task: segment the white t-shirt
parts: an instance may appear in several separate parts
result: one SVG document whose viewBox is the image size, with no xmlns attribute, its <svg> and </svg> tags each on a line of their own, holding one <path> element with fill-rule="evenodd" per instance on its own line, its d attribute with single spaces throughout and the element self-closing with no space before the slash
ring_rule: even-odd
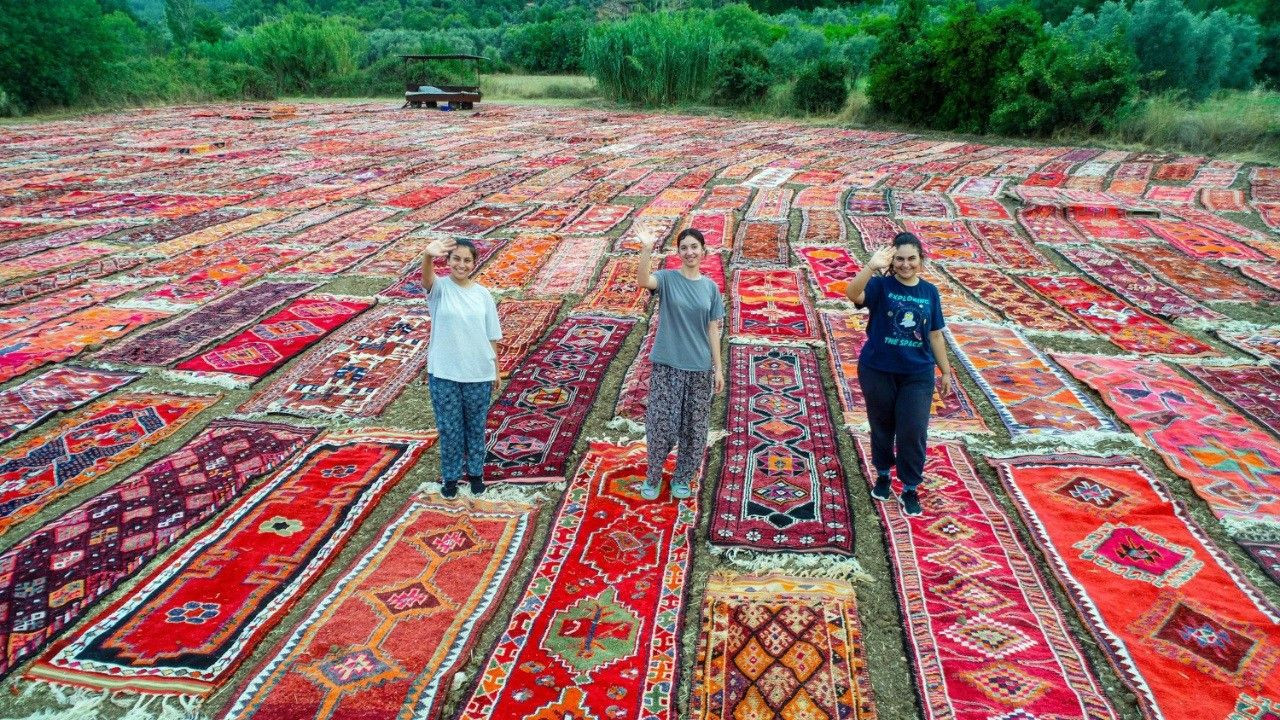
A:
<svg viewBox="0 0 1280 720">
<path fill-rule="evenodd" d="M 490 343 L 503 338 L 496 310 L 496 305 L 488 289 L 474 282 L 465 288 L 459 286 L 448 276 L 437 277 L 427 298 L 432 321 L 428 352 L 428 372 L 438 378 L 459 382 L 482 382 L 496 380 L 496 358 Z"/>
</svg>

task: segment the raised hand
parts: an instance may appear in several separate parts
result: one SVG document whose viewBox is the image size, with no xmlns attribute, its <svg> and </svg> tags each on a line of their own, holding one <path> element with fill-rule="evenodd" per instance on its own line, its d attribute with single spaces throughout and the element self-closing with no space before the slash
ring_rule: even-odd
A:
<svg viewBox="0 0 1280 720">
<path fill-rule="evenodd" d="M 447 256 L 456 246 L 456 241 L 452 239 L 436 238 L 426 245 L 425 251 L 428 256 L 434 258 Z"/>
<path fill-rule="evenodd" d="M 873 270 L 883 270 L 891 267 L 894 255 L 894 251 L 892 247 L 885 247 L 879 249 L 872 254 L 868 264 Z"/>
<path fill-rule="evenodd" d="M 637 228 L 637 237 L 642 249 L 651 252 L 656 245 L 658 239 L 652 228 L 647 225 L 643 225 Z"/>
</svg>

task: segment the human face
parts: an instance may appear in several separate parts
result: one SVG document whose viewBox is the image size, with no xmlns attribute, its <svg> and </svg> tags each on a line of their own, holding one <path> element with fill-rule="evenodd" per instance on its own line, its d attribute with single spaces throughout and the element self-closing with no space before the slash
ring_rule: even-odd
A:
<svg viewBox="0 0 1280 720">
<path fill-rule="evenodd" d="M 469 278 L 475 268 L 475 259 L 474 255 L 468 247 L 458 246 L 453 249 L 448 256 L 447 263 L 453 280 L 458 281 L 463 281 Z"/>
<path fill-rule="evenodd" d="M 910 243 L 895 247 L 892 263 L 892 271 L 899 281 L 908 282 L 917 278 L 922 262 L 918 248 Z"/>
<path fill-rule="evenodd" d="M 680 241 L 678 248 L 678 253 L 681 259 L 683 267 L 694 269 L 699 268 L 702 261 L 705 255 L 705 250 L 700 242 L 694 237 L 688 236 Z"/>
</svg>

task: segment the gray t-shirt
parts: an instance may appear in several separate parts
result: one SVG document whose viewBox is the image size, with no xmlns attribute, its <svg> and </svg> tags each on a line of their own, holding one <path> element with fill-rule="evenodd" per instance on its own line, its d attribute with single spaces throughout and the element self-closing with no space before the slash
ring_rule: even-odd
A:
<svg viewBox="0 0 1280 720">
<path fill-rule="evenodd" d="M 659 309 L 659 323 L 651 355 L 652 362 L 683 370 L 700 372 L 712 370 L 712 359 L 707 329 L 709 323 L 723 318 L 724 310 L 721 295 L 714 281 L 704 276 L 695 281 L 687 279 L 677 270 L 660 270 L 652 274 L 658 283 Z"/>
</svg>

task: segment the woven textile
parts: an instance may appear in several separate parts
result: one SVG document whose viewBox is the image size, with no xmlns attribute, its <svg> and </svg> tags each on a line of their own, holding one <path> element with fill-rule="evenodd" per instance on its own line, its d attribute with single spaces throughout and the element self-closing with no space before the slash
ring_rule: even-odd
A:
<svg viewBox="0 0 1280 720">
<path fill-rule="evenodd" d="M 846 485 L 814 350 L 803 348 L 731 344 L 727 363 L 729 379 L 726 456 L 716 494 L 710 537 L 714 544 L 770 550 L 805 551 L 830 551 L 853 553 L 854 535 Z"/>
<path fill-rule="evenodd" d="M 950 196 L 950 200 L 956 207 L 958 215 L 963 218 L 970 219 L 998 221 L 1009 221 L 1013 219 L 999 201 L 992 198 L 987 198 L 956 196 Z"/>
<path fill-rule="evenodd" d="M 990 264 L 994 262 L 971 233 L 963 221 L 908 220 L 903 223 L 905 229 L 921 238 L 927 248 L 929 258 L 945 262 L 960 262 Z"/>
<path fill-rule="evenodd" d="M 0 268 L 0 283 L 33 275 L 38 275 L 76 263 L 113 254 L 121 249 L 114 244 L 90 241 L 49 250 L 15 260 L 6 261 Z"/>
<path fill-rule="evenodd" d="M 265 211 L 226 221 L 192 232 L 176 236 L 171 239 L 162 240 L 145 248 L 145 254 L 162 257 L 172 257 L 192 249 L 220 241 L 242 232 L 255 229 L 284 218 L 288 214 L 280 211 Z"/>
<path fill-rule="evenodd" d="M 25 330 L 11 334 L 0 348 L 0 382 L 5 382 L 46 364 L 65 360 L 78 354 L 87 347 L 104 343 L 124 335 L 141 326 L 169 315 L 163 311 L 132 310 L 103 306 L 88 308 Z"/>
<path fill-rule="evenodd" d="M 1224 300 L 1246 302 L 1256 302 L 1276 299 L 1275 294 L 1253 286 L 1237 275 L 1214 264 L 1193 259 L 1165 244 L 1161 243 L 1125 248 L 1130 258 L 1140 263 L 1187 295 L 1208 300 Z M 1123 246 L 1113 245 L 1118 250 Z"/>
<path fill-rule="evenodd" d="M 80 243 L 102 237 L 129 226 L 121 221 L 111 223 L 99 223 L 69 228 L 49 234 L 20 241 L 0 241 L 0 262 L 7 263 L 14 260 L 50 250 Z M 44 226 L 41 233 L 51 228 Z M 43 228 L 36 224 L 35 229 Z M 116 237 L 112 242 L 120 240 Z"/>
<path fill-rule="evenodd" d="M 1138 461 L 1129 457 L 1101 458 L 1064 455 L 1052 457 L 1022 457 L 992 462 L 1062 585 L 1067 589 L 1081 617 L 1147 715 L 1166 718 L 1249 717 L 1232 713 L 1246 696 L 1280 697 L 1280 675 L 1275 668 L 1280 656 L 1280 612 L 1255 590 L 1226 556 L 1210 544 L 1205 534 L 1163 484 Z"/>
<path fill-rule="evenodd" d="M 944 194 L 935 192 L 914 192 L 895 190 L 890 193 L 895 211 L 895 215 L 899 217 L 934 219 L 946 219 L 954 217 L 954 213 Z"/>
<path fill-rule="evenodd" d="M 802 244 L 844 244 L 847 240 L 847 231 L 843 218 L 838 210 L 804 209 L 801 216 L 801 224 L 798 242 Z"/>
<path fill-rule="evenodd" d="M 628 217 L 633 208 L 626 205 L 592 205 L 586 211 L 563 229 L 564 235 L 601 235 L 607 233 Z"/>
<path fill-rule="evenodd" d="M 1068 218 L 1075 228 L 1086 238 L 1094 240 L 1128 240 L 1141 241 L 1151 239 L 1153 235 L 1137 219 L 1121 210 L 1114 208 L 1097 208 L 1075 207 L 1068 210 Z"/>
<path fill-rule="evenodd" d="M 1116 429 L 1114 425 L 1058 370 L 1016 330 L 1007 327 L 954 322 L 947 326 L 947 332 L 957 356 L 995 407 L 1002 421 L 1014 436 Z"/>
<path fill-rule="evenodd" d="M 1214 391 L 1227 399 L 1239 410 L 1280 436 L 1280 368 L 1268 365 L 1258 366 L 1228 366 L 1184 365 L 1184 369 Z"/>
<path fill-rule="evenodd" d="M 39 649 L 63 628 L 73 624 L 94 601 L 110 592 L 135 571 L 197 525 L 227 506 L 247 484 L 272 472 L 315 435 L 316 430 L 285 425 L 220 419 L 216 420 L 183 447 L 51 521 L 0 556 L 0 566 L 8 569 L 0 579 L 0 602 L 10 609 L 0 624 L 0 640 L 6 651 L 0 657 L 0 675 Z"/>
<path fill-rule="evenodd" d="M 752 189 L 741 185 L 719 185 L 712 188 L 707 198 L 701 205 L 701 210 L 723 210 L 734 211 L 744 209 L 749 201 L 752 193 Z"/>
<path fill-rule="evenodd" d="M 97 359 L 115 363 L 161 366 L 170 364 L 188 356 L 219 338 L 238 331 L 272 308 L 316 287 L 314 282 L 296 282 L 265 281 L 233 293 L 224 298 L 204 306 L 178 319 L 133 337 L 96 356 Z"/>
<path fill-rule="evenodd" d="M 738 228 L 738 235 L 731 258 L 731 264 L 787 265 L 789 257 L 789 246 L 787 240 L 788 226 L 784 223 L 757 221 L 743 221 Z"/>
<path fill-rule="evenodd" d="M 701 189 L 689 188 L 667 188 L 660 193 L 637 214 L 640 218 L 663 217 L 677 218 L 686 214 L 701 200 L 705 192 Z"/>
<path fill-rule="evenodd" d="M 311 252 L 311 250 L 288 246 L 271 246 L 259 245 L 240 255 L 234 255 L 220 259 L 210 265 L 164 285 L 137 299 L 140 304 L 153 304 L 158 306 L 184 308 L 205 302 L 221 295 L 228 291 L 246 284 L 278 267 L 286 265 Z"/>
<path fill-rule="evenodd" d="M 954 318 L 993 322 L 999 322 L 999 316 L 989 308 L 975 300 L 970 294 L 964 291 L 946 275 L 940 272 L 927 269 L 921 273 L 921 278 L 931 282 L 938 289 L 945 315 L 949 318 Z"/>
<path fill-rule="evenodd" d="M 858 312 L 819 310 L 827 346 L 827 354 L 842 406 L 844 424 L 858 427 L 867 422 L 864 398 L 858 380 L 858 355 L 865 341 L 866 314 Z M 932 405 L 930 425 L 931 429 L 966 434 L 980 434 L 990 432 L 984 422 L 952 368 L 952 393 L 946 398 L 935 392 Z"/>
<path fill-rule="evenodd" d="M 139 373 L 99 370 L 66 366 L 56 368 L 0 392 L 0 443 L 38 424 L 56 412 L 71 410 L 138 379 Z"/>
<path fill-rule="evenodd" d="M 678 178 L 681 173 L 670 171 L 655 171 L 648 173 L 624 191 L 621 195 L 646 197 L 655 195 L 662 191 Z"/>
<path fill-rule="evenodd" d="M 1000 267 L 1025 270 L 1054 270 L 1055 266 L 1029 241 L 1019 233 L 1015 224 L 989 221 L 971 221 L 968 226 L 982 247 Z"/>
<path fill-rule="evenodd" d="M 509 243 L 493 256 L 491 260 L 472 278 L 478 283 L 492 289 L 521 288 L 533 278 L 552 255 L 560 243 L 560 237 L 556 235 L 520 235 Z"/>
<path fill-rule="evenodd" d="M 0 287 L 0 306 L 23 302 L 46 294 L 75 286 L 90 280 L 103 277 L 128 270 L 143 263 L 145 259 L 135 256 L 114 255 L 98 260 L 83 263 L 72 268 L 9 284 Z"/>
<path fill-rule="evenodd" d="M 548 205 L 540 208 L 512 224 L 512 229 L 519 231 L 545 232 L 556 230 L 582 212 L 582 207 L 568 205 L 562 206 Z"/>
<path fill-rule="evenodd" d="M 809 720 L 874 720 L 876 713 L 853 587 L 848 582 L 772 575 L 763 577 L 718 575 L 707 581 L 690 704 L 690 716 L 696 720 L 728 720 L 740 718 L 805 718 Z"/>
<path fill-rule="evenodd" d="M 204 696 L 216 689 L 261 637 L 314 581 L 353 534 L 387 488 L 407 472 L 433 440 L 432 436 L 362 430 L 323 439 L 229 510 L 217 524 L 189 540 L 130 591 L 73 634 L 54 644 L 27 672 L 30 678 L 93 689 Z"/>
<path fill-rule="evenodd" d="M 1084 240 L 1067 220 L 1061 209 L 1047 206 L 1034 206 L 1016 211 L 1016 218 L 1034 242 L 1056 245 L 1084 242 Z"/>
<path fill-rule="evenodd" d="M 8 336 L 55 318 L 61 317 L 81 309 L 97 305 L 146 286 L 144 281 L 100 281 L 89 282 L 53 295 L 47 295 L 30 301 L 0 309 L 0 337 Z"/>
<path fill-rule="evenodd" d="M 611 257 L 604 267 L 592 290 L 574 309 L 580 312 L 599 312 L 635 316 L 644 315 L 653 294 L 636 286 L 638 257 L 633 256 Z"/>
<path fill-rule="evenodd" d="M 879 190 L 852 190 L 846 198 L 846 213 L 850 215 L 888 215 L 890 211 L 888 202 L 883 191 Z"/>
<path fill-rule="evenodd" d="M 1171 470 L 1186 479 L 1218 517 L 1236 517 L 1280 527 L 1280 448 L 1274 439 L 1248 419 L 1215 402 L 1194 381 L 1184 378 L 1157 360 L 1055 353 L 1054 358 L 1076 377 L 1100 393 L 1107 404 L 1141 438 L 1158 453 Z"/>
<path fill-rule="evenodd" d="M 558 300 L 530 299 L 508 299 L 499 303 L 497 309 L 500 325 L 503 329 L 503 339 L 498 342 L 498 368 L 501 376 L 505 377 L 510 374 L 531 348 L 542 336 L 558 314 L 562 301 Z"/>
<path fill-rule="evenodd" d="M 358 232 L 350 238 L 338 242 L 279 271 L 283 275 L 336 275 L 377 252 L 389 243 L 393 242 L 408 232 L 412 226 L 403 225 L 395 228 L 387 228 L 383 226 L 374 226 Z M 386 230 L 375 235 L 372 230 Z"/>
<path fill-rule="evenodd" d="M 1193 206 L 1175 208 L 1174 213 L 1185 221 L 1214 232 L 1229 239 L 1237 238 L 1246 243 L 1253 244 L 1257 241 L 1261 241 L 1264 245 L 1269 242 L 1274 242 L 1274 238 L 1265 231 L 1255 229 L 1241 224 L 1215 213 L 1199 209 Z"/>
<path fill-rule="evenodd" d="M 731 298 L 731 334 L 735 336 L 779 340 L 818 340 L 818 330 L 815 316 L 799 269 L 762 269 L 744 268 L 735 272 L 729 294 Z"/>
<path fill-rule="evenodd" d="M 1204 259 L 1222 259 L 1261 260 L 1265 257 L 1256 250 L 1221 233 L 1186 221 L 1144 218 L 1140 222 L 1153 233 L 1192 257 Z"/>
<path fill-rule="evenodd" d="M 332 331 L 371 306 L 367 299 L 313 295 L 295 300 L 281 310 L 219 345 L 178 365 L 178 370 L 202 373 L 224 373 L 252 380 L 265 376 Z"/>
<path fill-rule="evenodd" d="M 1184 317 L 1205 320 L 1225 320 L 1226 316 L 1202 305 L 1183 293 L 1163 283 L 1149 273 L 1136 267 L 1125 258 L 1101 246 L 1091 245 L 1087 246 L 1062 246 L 1057 249 L 1066 259 L 1092 277 L 1097 279 L 1134 304 L 1150 312 L 1170 318 Z"/>
<path fill-rule="evenodd" d="M 1219 354 L 1215 349 L 1131 305 L 1115 295 L 1086 279 L 1072 276 L 1031 276 L 1023 279 L 1028 285 L 1065 309 L 1116 344 L 1130 352 L 1195 356 Z"/>
<path fill-rule="evenodd" d="M 217 262 L 224 257 L 252 252 L 276 243 L 275 237 L 259 234 L 252 234 L 226 238 L 210 244 L 194 248 L 176 256 L 151 263 L 134 271 L 131 275 L 144 278 L 165 278 L 187 274 Z"/>
<path fill-rule="evenodd" d="M 529 211 L 527 207 L 515 206 L 479 205 L 456 214 L 435 226 L 434 230 L 438 233 L 468 237 L 478 237 L 483 236 L 517 219 Z"/>
<path fill-rule="evenodd" d="M 1232 263 L 1242 274 L 1274 290 L 1280 291 L 1280 263 L 1242 263 Z"/>
<path fill-rule="evenodd" d="M 1016 279 L 996 268 L 982 268 L 967 266 L 947 266 L 944 270 L 961 285 L 985 304 L 997 310 L 1006 318 L 1023 328 L 1051 332 L 1091 332 L 1089 326 L 1023 287 Z"/>
<path fill-rule="evenodd" d="M 192 397 L 154 393 L 130 393 L 97 401 L 0 455 L 0 536 L 22 520 L 34 514 L 54 500 L 106 473 L 171 435 L 221 398 L 217 395 Z"/>
<path fill-rule="evenodd" d="M 592 442 L 568 487 L 531 580 L 457 720 L 506 720 L 510 718 L 600 718 L 673 720 L 680 626 L 694 530 L 698 516 L 697 499 L 645 501 L 638 494 L 645 475 L 646 449 L 643 443 L 620 445 Z"/>
<path fill-rule="evenodd" d="M 1232 190 L 1216 188 L 1204 188 L 1200 194 L 1201 201 L 1208 210 L 1216 212 L 1249 212 L 1249 207 L 1244 192 L 1240 190 Z"/>
<path fill-rule="evenodd" d="M 811 278 L 820 298 L 840 300 L 846 299 L 846 290 L 848 283 L 861 269 L 861 262 L 852 256 L 845 247 L 831 246 L 797 248 L 796 252 L 807 264 Z"/>
<path fill-rule="evenodd" d="M 970 458 L 959 443 L 934 441 L 928 449 L 920 498 L 925 510 L 921 517 L 907 518 L 895 502 L 875 503 L 886 529 L 895 586 L 906 624 L 909 658 L 926 719 L 985 720 L 989 718 L 1077 718 L 1083 720 L 1109 720 L 1117 717 L 1035 565 L 1004 512 L 976 473 Z M 865 477 L 874 479 L 868 438 L 855 437 Z"/>
<path fill-rule="evenodd" d="M 673 236 L 679 218 L 667 216 L 639 217 L 614 241 L 613 248 L 615 252 L 637 252 L 642 248 L 639 239 L 641 231 L 646 231 L 657 239 L 654 248 L 654 252 L 659 252 L 665 247 L 667 240 Z M 603 249 L 604 245 L 598 238 L 591 238 L 593 244 Z M 704 231 L 704 238 L 707 243 L 708 248 L 712 247 L 711 239 Z M 717 241 L 716 247 L 723 243 L 721 239 Z"/>
<path fill-rule="evenodd" d="M 545 295 L 558 297 L 569 294 L 581 295 L 586 291 L 604 253 L 606 246 L 599 238 L 582 236 L 564 238 L 533 281 L 531 287 L 534 291 Z"/>
<path fill-rule="evenodd" d="M 278 412 L 307 416 L 339 415 L 349 417 L 372 417 L 378 415 L 426 365 L 431 320 L 425 306 L 403 307 L 387 305 L 374 308 L 341 328 L 259 394 L 240 406 L 240 412 Z"/>
<path fill-rule="evenodd" d="M 1253 331 L 1238 332 L 1220 330 L 1216 331 L 1221 338 L 1245 351 L 1262 359 L 1280 363 L 1280 328 L 1264 328 Z"/>
<path fill-rule="evenodd" d="M 409 236 L 389 245 L 377 254 L 358 264 L 352 272 L 356 274 L 401 276 L 407 273 L 412 274 L 420 270 L 421 259 L 427 245 L 434 238 L 421 236 Z M 478 251 L 482 245 L 477 244 Z"/>
<path fill-rule="evenodd" d="M 247 681 L 225 718 L 290 717 L 338 718 L 374 714 L 392 718 L 401 713 L 426 720 L 438 718 L 452 677 L 468 660 L 477 634 L 490 620 L 526 550 L 538 509 L 534 506 L 475 502 L 465 508 L 415 499 L 385 527 L 380 536 Z"/>
<path fill-rule="evenodd" d="M 650 315 L 649 324 L 636 356 L 626 372 L 614 411 L 616 416 L 641 424 L 645 423 L 646 417 L 653 365 L 650 358 L 655 340 L 659 315 Z"/>
<path fill-rule="evenodd" d="M 783 223 L 787 220 L 794 191 L 788 188 L 765 188 L 757 192 L 745 216 L 747 220 Z"/>
<path fill-rule="evenodd" d="M 517 368 L 488 415 L 488 452 L 485 468 L 486 478 L 507 480 L 511 482 L 538 482 L 563 479 L 568 456 L 613 360 L 636 320 L 605 316 L 569 315 Z"/>
<path fill-rule="evenodd" d="M 838 218 L 840 207 L 840 201 L 843 189 L 839 184 L 827 184 L 805 188 L 796 195 L 792 205 L 795 209 L 810 210 L 825 210 L 836 213 Z M 834 183 L 839 177 L 829 179 Z M 797 182 L 796 178 L 792 178 L 791 182 Z"/>
<path fill-rule="evenodd" d="M 403 264 L 406 269 L 398 281 L 378 294 L 380 297 L 406 299 L 425 300 L 426 296 L 422 286 L 422 270 L 419 256 L 418 261 Z M 475 268 L 482 269 L 486 261 L 510 241 L 506 238 L 480 238 L 473 241 L 476 251 L 476 259 Z M 447 256 L 434 259 L 433 270 L 438 275 L 449 274 Z M 409 242 L 418 239 L 409 237 Z"/>
</svg>

